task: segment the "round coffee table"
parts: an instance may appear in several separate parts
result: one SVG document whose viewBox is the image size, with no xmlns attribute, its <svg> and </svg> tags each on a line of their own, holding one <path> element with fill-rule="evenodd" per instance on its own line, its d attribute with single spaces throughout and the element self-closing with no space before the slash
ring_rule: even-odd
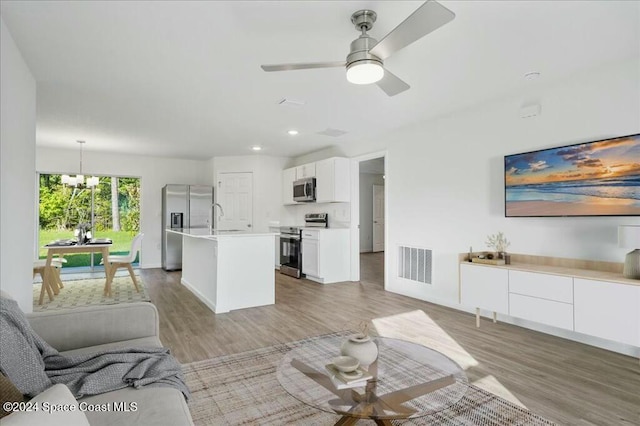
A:
<svg viewBox="0 0 640 426">
<path fill-rule="evenodd" d="M 381 425 L 391 425 L 390 419 L 404 419 L 420 417 L 438 412 L 458 402 L 468 390 L 468 379 L 460 366 L 442 353 L 411 342 L 381 337 L 373 338 L 379 349 L 378 359 L 368 367 L 368 372 L 374 377 L 356 387 L 338 390 L 326 367 L 333 357 L 340 355 L 340 345 L 347 337 L 333 335 L 309 340 L 286 354 L 277 368 L 277 378 L 284 389 L 296 399 L 319 410 L 343 415 L 336 425 L 350 425 L 363 418 L 370 419 Z"/>
</svg>

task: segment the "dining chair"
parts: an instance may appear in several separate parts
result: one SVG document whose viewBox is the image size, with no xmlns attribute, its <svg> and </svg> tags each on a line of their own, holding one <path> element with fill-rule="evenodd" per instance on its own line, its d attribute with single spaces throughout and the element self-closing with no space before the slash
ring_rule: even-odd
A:
<svg viewBox="0 0 640 426">
<path fill-rule="evenodd" d="M 48 276 L 46 273 L 46 259 L 38 260 L 33 262 L 33 277 L 39 274 L 42 279 L 42 283 L 39 300 L 39 305 L 43 305 L 45 290 L 51 302 L 53 300 L 53 296 L 59 294 L 59 289 L 64 287 L 62 284 L 60 276 L 60 270 L 62 267 L 62 262 L 58 259 L 53 259 L 50 267 L 52 273 Z"/>
<path fill-rule="evenodd" d="M 113 279 L 118 268 L 127 268 L 137 292 L 140 292 L 136 278 L 133 270 L 132 265 L 141 247 L 141 242 L 144 235 L 143 233 L 139 233 L 133 238 L 129 254 L 125 255 L 109 255 L 108 261 L 110 272 L 110 278 L 107 282 Z M 105 291 L 107 291 L 106 284 L 105 285 Z M 101 262 L 103 265 L 104 259 Z"/>
</svg>

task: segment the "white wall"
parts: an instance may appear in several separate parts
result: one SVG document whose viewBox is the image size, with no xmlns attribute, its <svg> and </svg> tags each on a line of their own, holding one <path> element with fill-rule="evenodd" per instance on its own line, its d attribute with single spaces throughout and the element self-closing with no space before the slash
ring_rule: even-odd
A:
<svg viewBox="0 0 640 426">
<path fill-rule="evenodd" d="M 227 172 L 251 172 L 253 176 L 253 230 L 260 232 L 267 232 L 270 222 L 285 222 L 293 220 L 288 214 L 282 203 L 282 171 L 291 158 L 259 155 L 245 156 L 214 157 L 211 177 L 212 181 L 217 181 L 217 174 Z"/>
<path fill-rule="evenodd" d="M 0 282 L 0 288 L 13 296 L 24 312 L 32 312 L 32 276 L 35 228 L 34 216 L 35 212 L 34 192 L 35 182 L 35 141 L 36 119 L 36 82 L 3 21 L 0 17 L 0 105 Z"/>
<path fill-rule="evenodd" d="M 517 253 L 622 262 L 625 250 L 617 247 L 617 225 L 629 223 L 640 224 L 640 219 L 631 217 L 575 218 L 504 218 L 503 155 L 640 132 L 640 78 L 637 61 L 580 75 L 540 91 L 542 116 L 526 119 L 519 118 L 520 96 L 500 101 L 408 129 L 395 136 L 398 143 L 389 146 L 387 185 L 389 201 L 390 237 L 389 246 L 391 254 L 390 265 L 396 265 L 396 247 L 405 244 L 434 249 L 434 285 L 405 285 L 392 275 L 388 288 L 421 298 L 456 303 L 458 296 L 457 255 L 472 246 L 476 249 L 485 249 L 486 236 L 502 230 L 512 242 L 509 251 Z"/>
<path fill-rule="evenodd" d="M 360 173 L 359 185 L 360 219 L 359 223 L 360 227 L 360 252 L 371 252 L 373 249 L 373 185 L 384 185 L 385 181 L 382 174 L 368 173 Z"/>
<path fill-rule="evenodd" d="M 484 243 L 488 234 L 503 230 L 512 244 L 508 251 L 515 253 L 622 262 L 627 250 L 617 247 L 616 227 L 620 224 L 640 224 L 639 217 L 558 218 L 504 218 L 503 155 L 640 132 L 640 63 L 636 59 L 577 74 L 567 80 L 549 83 L 536 89 L 535 97 L 542 103 L 542 116 L 521 120 L 518 112 L 524 97 L 530 98 L 532 93 L 521 93 L 438 119 L 416 124 L 373 139 L 334 148 L 294 159 L 297 164 L 343 154 L 351 157 L 387 149 L 386 192 L 388 199 L 387 223 L 388 229 L 386 268 L 389 272 L 387 289 L 422 299 L 453 306 L 457 305 L 458 291 L 457 253 L 468 251 L 469 246 L 479 250 L 485 248 Z M 396 277 L 396 247 L 403 244 L 429 248 L 434 251 L 434 273 L 432 285 L 404 283 Z"/>
<path fill-rule="evenodd" d="M 141 258 L 141 268 L 148 268 L 161 267 L 161 244 L 162 239 L 161 227 L 161 188 L 167 184 L 195 184 L 212 185 L 213 181 L 207 172 L 210 168 L 210 161 L 187 160 L 105 153 L 85 150 L 83 156 L 83 170 L 85 174 L 128 176 L 141 178 L 141 230 L 145 235 L 142 243 Z M 67 150 L 37 147 L 36 152 L 36 171 L 44 173 L 67 173 L 76 174 L 79 170 L 79 149 Z M 32 186 L 30 194 L 32 198 L 36 197 Z M 73 141 L 69 141 L 71 145 L 76 145 Z M 86 145 L 90 147 L 90 139 Z"/>
</svg>

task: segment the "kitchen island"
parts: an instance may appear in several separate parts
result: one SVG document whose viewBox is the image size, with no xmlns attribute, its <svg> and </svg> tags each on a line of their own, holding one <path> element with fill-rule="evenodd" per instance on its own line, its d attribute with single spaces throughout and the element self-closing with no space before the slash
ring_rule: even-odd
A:
<svg viewBox="0 0 640 426">
<path fill-rule="evenodd" d="M 242 231 L 222 231 L 199 228 L 168 229 L 164 231 L 179 234 L 183 236 L 182 273 L 181 282 L 215 313 L 223 313 L 238 309 L 275 304 L 275 280 L 273 259 L 275 255 L 275 238 L 278 233 Z"/>
</svg>

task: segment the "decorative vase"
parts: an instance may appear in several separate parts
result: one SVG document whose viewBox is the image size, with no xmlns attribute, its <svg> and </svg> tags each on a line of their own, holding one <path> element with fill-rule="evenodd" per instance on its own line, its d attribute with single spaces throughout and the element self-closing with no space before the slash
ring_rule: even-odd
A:
<svg viewBox="0 0 640 426">
<path fill-rule="evenodd" d="M 366 335 L 360 334 L 351 337 L 343 342 L 341 346 L 341 354 L 345 356 L 350 356 L 359 360 L 361 365 L 368 366 L 376 360 L 378 356 L 378 346 Z"/>
</svg>

